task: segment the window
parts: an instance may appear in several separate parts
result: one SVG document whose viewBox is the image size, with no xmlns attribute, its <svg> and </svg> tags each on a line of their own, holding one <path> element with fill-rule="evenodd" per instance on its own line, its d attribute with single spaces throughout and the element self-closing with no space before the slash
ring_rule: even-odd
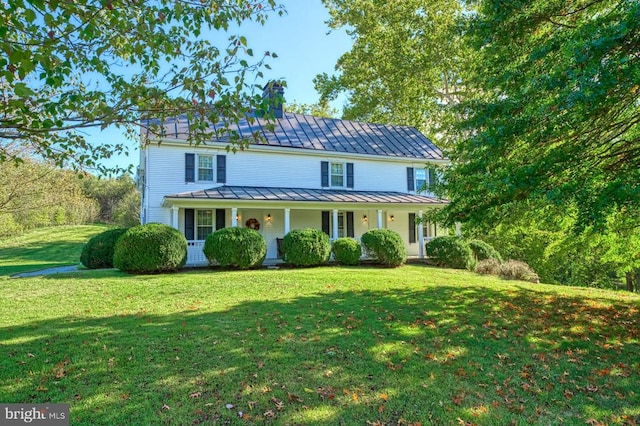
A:
<svg viewBox="0 0 640 426">
<path fill-rule="evenodd" d="M 205 240 L 207 236 L 213 232 L 213 210 L 197 210 L 196 223 L 196 230 L 197 240 Z"/>
<path fill-rule="evenodd" d="M 422 222 L 423 230 L 423 237 L 426 238 L 434 238 L 438 236 L 438 228 L 437 224 L 434 223 L 429 221 L 424 221 Z"/>
<path fill-rule="evenodd" d="M 198 155 L 198 181 L 213 181 L 213 155 Z"/>
<path fill-rule="evenodd" d="M 349 211 L 347 212 L 337 212 L 337 223 L 334 223 L 333 219 L 333 215 L 331 211 L 322 211 L 321 219 L 322 221 L 322 231 L 332 238 L 333 238 L 333 231 L 337 230 L 338 237 L 347 237 L 354 238 L 354 212 Z"/>
<path fill-rule="evenodd" d="M 331 163 L 330 167 L 331 177 L 330 175 L 331 183 L 331 187 L 344 187 L 344 163 Z"/>
<path fill-rule="evenodd" d="M 415 188 L 416 192 L 420 192 L 424 191 L 427 187 L 427 173 L 426 169 L 415 169 Z"/>
</svg>

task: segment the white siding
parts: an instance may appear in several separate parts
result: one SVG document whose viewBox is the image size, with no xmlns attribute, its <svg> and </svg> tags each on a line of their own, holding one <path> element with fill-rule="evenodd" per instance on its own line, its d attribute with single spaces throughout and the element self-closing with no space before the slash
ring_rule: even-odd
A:
<svg viewBox="0 0 640 426">
<path fill-rule="evenodd" d="M 296 154 L 288 152 L 278 153 L 274 152 L 244 151 L 236 153 L 228 153 L 223 149 L 200 147 L 183 147 L 164 145 L 151 145 L 146 149 L 147 163 L 145 181 L 147 192 L 148 222 L 167 220 L 164 213 L 158 210 L 165 195 L 184 192 L 198 191 L 218 186 L 217 182 L 185 182 L 185 153 L 226 154 L 226 186 L 255 186 L 272 187 L 321 188 L 320 165 L 322 161 L 341 161 L 354 163 L 354 191 L 388 191 L 407 192 L 406 167 L 424 167 L 425 163 L 415 162 L 389 162 L 366 159 L 343 158 L 339 159 L 314 155 Z"/>
</svg>

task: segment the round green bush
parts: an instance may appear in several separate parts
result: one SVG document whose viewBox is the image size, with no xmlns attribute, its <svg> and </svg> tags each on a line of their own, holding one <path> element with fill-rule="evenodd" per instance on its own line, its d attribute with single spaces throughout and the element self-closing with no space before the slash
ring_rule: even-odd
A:
<svg viewBox="0 0 640 426">
<path fill-rule="evenodd" d="M 108 230 L 96 235 L 88 240 L 86 244 L 83 246 L 80 258 L 81 263 L 86 267 L 90 269 L 112 268 L 114 252 L 116 243 L 119 237 L 124 234 L 127 230 L 126 228 L 117 228 Z"/>
<path fill-rule="evenodd" d="M 467 269 L 472 270 L 476 263 L 471 249 L 468 243 L 459 237 L 447 236 L 443 236 L 434 238 L 426 243 L 426 254 L 439 266 L 457 269 Z"/>
<path fill-rule="evenodd" d="M 249 228 L 232 227 L 218 230 L 207 236 L 203 251 L 210 263 L 216 262 L 223 267 L 229 267 L 241 269 L 248 269 L 261 266 L 266 256 L 267 248 L 264 238 L 256 231 Z"/>
<path fill-rule="evenodd" d="M 376 262 L 386 266 L 395 267 L 399 266 L 405 263 L 407 259 L 407 253 L 402 239 L 398 233 L 394 231 L 386 229 L 372 229 L 365 233 L 361 239 L 362 245 L 366 255 Z"/>
<path fill-rule="evenodd" d="M 478 239 L 474 239 L 469 241 L 468 243 L 477 261 L 480 261 L 488 259 L 495 259 L 502 263 L 502 258 L 500 254 L 494 247 L 487 243 L 483 241 Z"/>
<path fill-rule="evenodd" d="M 187 254 L 187 242 L 184 236 L 177 230 L 167 225 L 156 223 L 151 223 L 144 225 L 138 225 L 128 230 L 117 240 L 114 253 L 113 263 L 116 268 L 129 273 L 154 273 L 175 271 L 183 267 L 186 262 Z"/>
<path fill-rule="evenodd" d="M 362 254 L 362 250 L 359 242 L 352 238 L 348 238 L 340 238 L 334 241 L 332 245 L 332 252 L 336 261 L 341 264 L 346 265 L 358 265 Z"/>
<path fill-rule="evenodd" d="M 330 255 L 331 247 L 328 236 L 320 230 L 309 228 L 290 231 L 283 239 L 282 244 L 283 260 L 288 263 L 297 266 L 314 266 L 323 264 L 327 262 Z"/>
</svg>

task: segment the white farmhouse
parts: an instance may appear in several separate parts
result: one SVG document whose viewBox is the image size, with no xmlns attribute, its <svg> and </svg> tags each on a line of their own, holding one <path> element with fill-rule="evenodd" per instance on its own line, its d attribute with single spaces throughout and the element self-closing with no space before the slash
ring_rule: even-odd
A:
<svg viewBox="0 0 640 426">
<path fill-rule="evenodd" d="M 275 131 L 267 130 L 267 121 L 261 118 L 241 122 L 237 129 L 241 136 L 248 137 L 257 131 L 265 138 L 264 143 L 252 143 L 248 149 L 234 153 L 226 152 L 228 142 L 213 141 L 196 146 L 187 143 L 188 124 L 184 118 L 164 122 L 164 136 L 143 135 L 139 176 L 142 193 L 141 223 L 157 222 L 171 225 L 184 234 L 188 242 L 188 266 L 207 264 L 202 249 L 207 235 L 222 227 L 245 226 L 254 228 L 265 238 L 267 245 L 267 259 L 279 259 L 279 242 L 290 230 L 309 227 L 324 230 L 332 240 L 341 237 L 359 238 L 371 228 L 388 228 L 402 235 L 409 256 L 424 257 L 424 241 L 440 231 L 431 223 L 416 225 L 416 219 L 429 209 L 441 207 L 446 201 L 436 198 L 428 189 L 435 178 L 434 166 L 447 162 L 439 148 L 415 128 L 324 118 L 284 112 L 281 104 L 275 106 Z"/>
</svg>

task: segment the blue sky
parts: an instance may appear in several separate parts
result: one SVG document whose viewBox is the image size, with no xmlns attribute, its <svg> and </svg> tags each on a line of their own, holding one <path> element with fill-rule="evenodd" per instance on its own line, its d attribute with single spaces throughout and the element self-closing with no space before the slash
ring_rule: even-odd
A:
<svg viewBox="0 0 640 426">
<path fill-rule="evenodd" d="M 351 47 L 351 40 L 344 30 L 333 31 L 328 35 L 329 29 L 325 23 L 330 16 L 320 0 L 279 0 L 285 6 L 287 13 L 282 16 L 272 15 L 264 26 L 253 24 L 241 27 L 239 32 L 247 37 L 248 44 L 256 53 L 268 51 L 277 53 L 278 58 L 270 60 L 271 70 L 264 70 L 265 82 L 272 79 L 284 79 L 287 83 L 285 97 L 288 102 L 313 103 L 319 99 L 314 89 L 312 80 L 318 74 L 324 72 L 331 74 L 334 70 L 337 59 Z M 108 142 L 123 142 L 127 139 L 116 129 L 107 129 L 103 131 L 92 129 L 89 133 L 89 138 L 93 143 Z M 121 156 L 105 161 L 105 165 L 126 167 L 130 164 L 137 165 L 138 160 L 137 141 L 127 141 L 130 150 L 129 157 Z M 339 110 L 341 105 L 335 105 Z"/>
</svg>

